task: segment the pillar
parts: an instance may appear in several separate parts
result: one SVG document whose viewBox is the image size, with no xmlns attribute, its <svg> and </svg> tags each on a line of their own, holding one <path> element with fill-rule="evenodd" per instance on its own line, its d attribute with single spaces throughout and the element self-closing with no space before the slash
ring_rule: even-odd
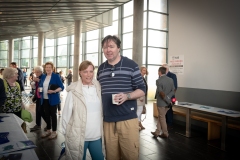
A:
<svg viewBox="0 0 240 160">
<path fill-rule="evenodd" d="M 42 66 L 43 62 L 43 52 L 44 38 L 44 33 L 43 32 L 39 32 L 38 35 L 38 61 L 37 65 L 40 66 Z"/>
<path fill-rule="evenodd" d="M 142 66 L 143 44 L 143 12 L 144 0 L 134 0 L 133 3 L 134 3 L 133 24 L 133 47 L 132 58 L 139 66 L 140 67 Z"/>
<path fill-rule="evenodd" d="M 81 30 L 81 22 L 80 20 L 76 20 L 75 22 L 74 31 L 74 56 L 73 60 L 74 58 L 73 63 L 73 82 L 77 81 L 79 78 L 79 74 L 78 69 L 80 62 L 80 46 Z"/>
<path fill-rule="evenodd" d="M 14 46 L 14 41 L 11 37 L 11 39 L 9 39 L 8 44 L 9 46 L 8 50 L 9 48 L 8 61 L 8 65 L 6 66 L 10 66 L 10 63 L 13 62 Z"/>
</svg>

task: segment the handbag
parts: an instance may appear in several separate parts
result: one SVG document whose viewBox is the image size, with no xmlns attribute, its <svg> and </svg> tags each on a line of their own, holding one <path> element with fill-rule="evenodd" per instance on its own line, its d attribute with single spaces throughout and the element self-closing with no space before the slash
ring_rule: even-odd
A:
<svg viewBox="0 0 240 160">
<path fill-rule="evenodd" d="M 24 121 L 30 122 L 29 123 L 33 121 L 31 113 L 25 109 L 22 109 L 21 112 L 21 119 Z"/>
<path fill-rule="evenodd" d="M 146 106 L 144 104 L 142 114 L 146 114 Z"/>
</svg>

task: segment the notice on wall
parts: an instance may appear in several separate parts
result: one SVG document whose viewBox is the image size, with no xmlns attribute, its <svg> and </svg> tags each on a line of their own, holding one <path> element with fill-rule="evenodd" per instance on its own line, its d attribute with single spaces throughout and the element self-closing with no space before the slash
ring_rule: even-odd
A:
<svg viewBox="0 0 240 160">
<path fill-rule="evenodd" d="M 174 73 L 177 74 L 184 74 L 184 55 L 180 55 L 176 56 L 169 56 L 169 64 L 168 62 L 169 66 L 169 70 Z"/>
</svg>

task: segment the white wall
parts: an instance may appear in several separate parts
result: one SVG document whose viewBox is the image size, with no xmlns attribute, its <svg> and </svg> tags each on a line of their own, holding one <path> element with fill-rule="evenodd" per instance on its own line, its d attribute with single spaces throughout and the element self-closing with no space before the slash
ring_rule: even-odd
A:
<svg viewBox="0 0 240 160">
<path fill-rule="evenodd" d="M 240 15 L 240 1 L 238 0 L 192 0 L 169 0 L 169 57 L 175 55 L 184 55 L 184 75 L 177 75 L 179 87 L 195 88 L 204 89 L 240 92 Z"/>
</svg>

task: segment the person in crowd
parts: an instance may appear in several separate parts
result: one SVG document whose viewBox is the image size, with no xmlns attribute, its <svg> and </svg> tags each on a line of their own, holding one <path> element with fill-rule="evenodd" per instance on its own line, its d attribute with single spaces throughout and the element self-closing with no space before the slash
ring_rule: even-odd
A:
<svg viewBox="0 0 240 160">
<path fill-rule="evenodd" d="M 162 66 L 166 68 L 166 76 L 168 76 L 168 77 L 173 79 L 175 90 L 174 89 L 175 94 L 170 98 L 175 98 L 176 91 L 178 86 L 177 79 L 177 78 L 176 74 L 173 73 L 169 71 L 169 67 L 168 64 L 163 64 Z M 168 128 L 168 129 L 172 129 L 173 121 L 173 112 L 172 107 L 170 107 L 166 114 L 166 120 Z"/>
<path fill-rule="evenodd" d="M 22 71 L 23 72 L 24 84 L 26 87 L 27 85 L 27 79 L 28 75 L 25 67 Z"/>
<path fill-rule="evenodd" d="M 97 74 L 97 79 L 100 82 L 102 91 L 103 115 L 104 115 L 104 132 L 106 148 L 106 155 L 107 159 L 111 160 L 116 159 L 126 159 L 137 160 L 139 157 L 139 134 L 137 113 L 137 103 L 136 99 L 145 95 L 145 85 L 142 78 L 138 65 L 132 60 L 120 55 L 120 48 L 121 42 L 119 38 L 115 36 L 107 35 L 102 41 L 102 49 L 105 56 L 107 60 L 99 66 Z M 112 104 L 112 94 L 116 94 L 113 100 L 119 104 Z"/>
<path fill-rule="evenodd" d="M 3 78 L 2 74 L 4 69 L 2 68 L 0 71 L 0 78 L 2 79 Z"/>
<path fill-rule="evenodd" d="M 42 75 L 39 83 L 38 90 L 40 92 L 41 104 L 44 109 L 45 114 L 45 118 L 47 125 L 47 130 L 41 137 L 43 138 L 48 137 L 49 139 L 53 139 L 57 137 L 57 131 L 56 133 L 57 127 L 57 115 L 56 117 L 57 106 L 60 102 L 60 96 L 59 92 L 65 89 L 64 88 L 64 87 L 58 74 L 53 73 L 54 69 L 54 64 L 51 62 L 46 62 L 44 66 L 45 66 L 45 68 L 46 74 L 44 74 Z M 52 127 L 52 131 L 51 133 L 51 129 Z"/>
<path fill-rule="evenodd" d="M 6 95 L 4 85 L 3 79 L 0 78 L 0 114 L 2 111 L 2 107 L 1 106 L 5 103 L 6 97 Z"/>
<path fill-rule="evenodd" d="M 137 101 L 138 103 L 138 110 L 143 110 L 143 107 L 145 107 L 145 104 L 147 104 L 147 95 L 148 87 L 147 82 L 144 76 L 146 75 L 147 77 L 148 73 L 147 68 L 143 66 L 143 67 L 140 68 L 141 73 L 144 83 L 146 87 L 146 91 L 144 103 L 146 103 L 142 105 L 139 105 L 143 103 L 142 102 L 139 98 L 138 101 Z M 138 112 L 138 119 L 140 120 L 139 122 L 139 126 L 141 129 L 141 130 L 146 128 L 144 127 L 143 126 L 141 122 L 141 118 L 142 112 L 138 111 L 137 114 Z"/>
<path fill-rule="evenodd" d="M 33 79 L 35 78 L 33 77 L 37 77 L 36 76 L 34 72 L 34 69 L 32 69 L 32 73 L 31 71 L 29 78 L 31 90 L 31 92 L 29 93 L 34 94 L 35 92 L 35 83 Z M 33 86 L 32 84 L 33 82 Z"/>
<path fill-rule="evenodd" d="M 166 113 L 169 109 L 168 107 L 171 102 L 171 98 L 174 94 L 174 89 L 175 91 L 173 80 L 170 78 L 166 76 L 166 68 L 164 67 L 160 67 L 158 71 L 159 77 L 160 78 L 156 80 L 157 89 L 157 93 L 156 95 L 157 101 L 158 117 L 157 128 L 155 132 L 151 132 L 151 133 L 155 138 L 159 137 L 166 138 L 169 136 L 167 126 L 165 117 Z"/>
<path fill-rule="evenodd" d="M 57 72 L 56 70 L 53 72 L 59 75 L 61 80 L 64 86 L 64 84 L 65 79 L 62 75 L 62 71 Z M 58 115 L 61 116 L 61 102 L 60 102 L 57 107 L 58 109 Z M 61 93 L 60 94 L 61 96 Z"/>
<path fill-rule="evenodd" d="M 141 118 L 142 113 L 143 109 L 143 107 L 145 104 L 145 96 L 143 96 L 137 99 L 137 113 L 139 125 L 139 131 L 145 129 L 142 125 L 141 122 L 142 121 Z"/>
<path fill-rule="evenodd" d="M 36 111 L 35 109 L 36 115 L 36 125 L 34 127 L 30 128 L 30 131 L 35 131 L 41 129 L 41 119 L 42 117 L 45 122 L 46 122 L 45 113 L 43 107 L 41 107 L 41 100 L 40 93 L 38 89 L 40 80 L 43 74 L 43 70 L 42 66 L 36 66 L 34 69 L 36 77 L 33 77 L 32 82 L 31 84 L 34 85 L 32 88 L 35 88 L 34 98 L 36 99 Z M 47 128 L 47 127 L 45 127 L 44 129 L 46 132 Z"/>
<path fill-rule="evenodd" d="M 86 153 L 87 149 L 88 149 L 93 160 L 103 160 L 105 156 L 105 151 L 103 131 L 102 103 L 101 98 L 101 89 L 100 85 L 98 81 L 94 79 L 94 66 L 92 62 L 86 60 L 81 63 L 79 67 L 79 71 L 80 79 L 76 82 L 74 82 L 66 89 L 68 93 L 66 99 L 62 117 L 62 125 L 63 129 L 62 130 L 65 135 L 65 145 L 66 159 L 77 159 L 86 160 Z"/>
<path fill-rule="evenodd" d="M 5 103 L 0 107 L 3 109 L 1 109 L 3 113 L 13 113 L 20 118 L 21 118 L 21 112 L 22 108 L 25 108 L 25 104 L 22 101 L 22 97 L 21 90 L 20 86 L 17 81 L 18 79 L 18 70 L 15 68 L 8 67 L 4 69 L 3 74 L 3 79 L 4 89 L 7 99 L 6 97 Z M 25 127 L 23 129 L 26 134 L 27 132 L 26 128 L 26 124 L 24 121 L 22 125 L 23 126 Z M 1 92 L 0 94 L 5 94 Z"/>
<path fill-rule="evenodd" d="M 21 90 L 21 92 L 25 90 L 24 87 L 24 78 L 22 70 L 17 67 L 17 63 L 15 62 L 11 62 L 10 65 L 10 67 L 15 68 L 18 70 L 18 77 L 17 82 L 19 83 Z"/>
<path fill-rule="evenodd" d="M 72 70 L 70 69 L 68 70 L 68 74 L 65 78 L 67 79 L 68 87 L 70 85 L 72 81 L 72 75 L 73 77 L 72 72 Z"/>
</svg>

